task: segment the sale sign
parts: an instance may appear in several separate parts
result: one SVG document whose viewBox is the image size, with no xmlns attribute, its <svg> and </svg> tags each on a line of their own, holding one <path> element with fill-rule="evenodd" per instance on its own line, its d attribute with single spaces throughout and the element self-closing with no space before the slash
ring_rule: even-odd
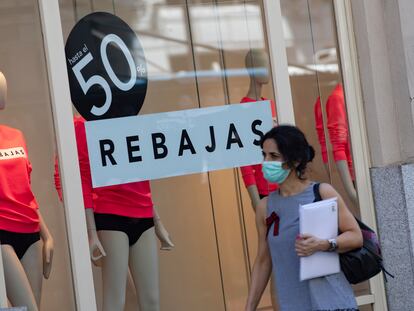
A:
<svg viewBox="0 0 414 311">
<path fill-rule="evenodd" d="M 95 120 L 137 115 L 143 104 L 147 89 L 147 68 L 143 49 L 135 32 L 121 19 L 111 14 L 102 12 L 97 12 L 88 15 L 81 19 L 72 30 L 67 40 L 65 48 L 66 59 L 72 102 L 81 115 L 87 120 Z"/>
<path fill-rule="evenodd" d="M 273 123 L 269 101 L 258 102 L 154 114 L 105 120 L 85 122 L 93 186 L 97 187 L 197 173 L 236 167 L 258 163 L 262 161 L 260 142 L 265 133 L 272 128 Z"/>
<path fill-rule="evenodd" d="M 260 148 L 260 141 L 266 131 L 272 128 L 272 115 L 269 101 L 248 103 L 137 116 L 144 102 L 147 89 L 147 70 L 144 53 L 140 42 L 134 31 L 121 19 L 109 13 L 97 12 L 86 16 L 79 21 L 72 30 L 68 38 L 65 49 L 72 102 L 78 111 L 87 121 L 85 124 L 93 187 L 99 187 L 230 168 L 259 163 L 262 159 Z"/>
</svg>

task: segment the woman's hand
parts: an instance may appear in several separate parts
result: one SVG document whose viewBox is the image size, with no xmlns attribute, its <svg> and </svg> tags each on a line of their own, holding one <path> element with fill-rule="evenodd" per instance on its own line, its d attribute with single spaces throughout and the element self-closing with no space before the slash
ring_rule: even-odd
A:
<svg viewBox="0 0 414 311">
<path fill-rule="evenodd" d="M 316 252 L 321 251 L 326 251 L 329 247 L 329 241 L 320 239 L 308 234 L 304 234 L 297 237 L 295 245 L 295 249 L 299 257 L 305 257 L 310 256 Z"/>
<path fill-rule="evenodd" d="M 97 234 L 96 230 L 88 230 L 89 242 L 90 256 L 94 265 L 96 266 L 100 266 L 101 265 L 101 261 L 99 260 L 103 257 L 107 255 L 106 254 Z"/>
<path fill-rule="evenodd" d="M 54 248 L 54 242 L 52 237 L 48 235 L 47 239 L 43 240 L 43 251 L 42 249 L 43 257 L 43 275 L 45 279 L 48 279 L 50 275 L 52 264 Z"/>
</svg>

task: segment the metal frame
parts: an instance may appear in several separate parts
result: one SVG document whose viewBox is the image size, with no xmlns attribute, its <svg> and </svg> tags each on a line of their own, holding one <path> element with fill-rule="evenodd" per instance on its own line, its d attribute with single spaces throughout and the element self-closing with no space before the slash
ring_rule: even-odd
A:
<svg viewBox="0 0 414 311">
<path fill-rule="evenodd" d="M 72 113 L 72 107 L 66 66 L 61 19 L 58 0 L 38 0 L 41 21 L 48 74 L 50 94 L 56 135 L 63 193 L 68 239 L 70 248 L 72 275 L 77 311 L 93 311 L 97 310 L 95 299 L 95 295 L 88 243 L 86 223 L 81 186 L 74 127 Z"/>
</svg>

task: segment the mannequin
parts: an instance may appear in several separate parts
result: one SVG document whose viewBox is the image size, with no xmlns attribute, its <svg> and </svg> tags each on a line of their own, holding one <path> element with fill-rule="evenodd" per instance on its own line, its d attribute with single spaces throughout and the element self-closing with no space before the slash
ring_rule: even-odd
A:
<svg viewBox="0 0 414 311">
<path fill-rule="evenodd" d="M 149 181 L 138 182 L 97 188 L 92 188 L 89 159 L 87 149 L 84 119 L 80 116 L 75 118 L 75 128 L 81 174 L 82 186 L 91 255 L 92 261 L 102 266 L 103 294 L 103 311 L 122 311 L 124 307 L 127 279 L 129 269 L 134 281 L 140 306 L 140 311 L 160 311 L 158 255 L 154 226 L 160 220 L 152 202 Z M 168 233 L 164 230 L 158 234 L 165 234 L 168 238 Z"/>
<path fill-rule="evenodd" d="M 265 100 L 267 99 L 261 96 L 264 86 L 270 82 L 268 54 L 266 54 L 264 50 L 256 49 L 250 49 L 245 57 L 245 65 L 248 71 L 250 80 L 249 88 L 246 96 L 242 98 L 241 103 L 251 102 Z M 261 199 L 269 195 L 269 193 L 278 189 L 278 185 L 270 183 L 264 179 L 261 164 L 254 165 L 246 166 L 240 168 L 245 186 L 248 192 L 252 205 L 253 210 L 255 211 Z M 274 293 L 275 293 L 274 286 L 275 286 L 273 278 L 271 278 L 271 297 L 274 310 L 278 310 L 278 300 Z M 271 101 L 272 118 L 275 126 L 276 124 L 276 110 L 275 103 Z"/>
<path fill-rule="evenodd" d="M 348 125 L 345 103 L 342 85 L 339 82 L 332 91 L 326 102 L 326 112 L 327 126 L 329 135 L 329 139 L 332 146 L 333 157 L 342 182 L 349 198 L 350 198 L 355 207 L 357 204 L 357 195 L 354 184 L 354 174 L 352 158 L 350 150 L 350 145 Z M 314 110 L 318 139 L 321 147 L 323 162 L 328 172 L 328 158 L 323 121 L 321 101 L 319 96 L 315 104 Z"/>
<path fill-rule="evenodd" d="M 246 54 L 245 61 L 246 68 L 248 69 L 250 80 L 249 88 L 246 96 L 241 101 L 241 103 L 251 102 L 265 100 L 261 95 L 264 85 L 268 84 L 270 79 L 268 70 L 269 64 L 267 54 L 262 50 L 256 49 L 252 49 Z M 253 209 L 255 210 L 261 199 L 269 194 L 268 193 L 277 189 L 277 185 L 268 183 L 264 178 L 261 169 L 261 164 L 253 165 L 241 167 L 241 169 L 243 180 L 249 194 Z M 275 123 L 276 121 L 276 114 L 274 102 L 271 102 L 272 116 Z"/>
<path fill-rule="evenodd" d="M 27 156 L 27 150 L 23 134 L 18 130 L 0 124 L 0 179 L 2 183 L 0 187 L 0 199 L 3 203 L 0 207 L 0 238 L 7 294 L 9 300 L 13 306 L 27 306 L 29 311 L 37 311 L 40 307 L 42 284 L 42 272 L 44 278 L 48 279 L 50 274 L 52 262 L 54 245 L 53 239 L 41 215 L 35 198 L 31 190 L 30 181 L 31 164 Z M 0 109 L 5 109 L 7 94 L 7 85 L 5 76 L 0 72 Z"/>
</svg>

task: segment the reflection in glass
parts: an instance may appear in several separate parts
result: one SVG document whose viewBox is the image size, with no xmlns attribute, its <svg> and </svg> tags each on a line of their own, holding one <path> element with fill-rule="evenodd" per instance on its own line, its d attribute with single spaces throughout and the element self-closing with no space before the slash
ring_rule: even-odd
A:
<svg viewBox="0 0 414 311">
<path fill-rule="evenodd" d="M 359 215 L 358 201 L 355 182 L 347 112 L 339 61 L 333 3 L 329 0 L 298 0 L 292 1 L 286 0 L 281 2 L 285 36 L 296 123 L 305 133 L 309 141 L 315 148 L 317 152 L 312 165 L 312 179 L 330 183 L 338 190 L 350 210 L 357 216 Z M 369 284 L 366 282 L 353 287 L 357 296 L 370 293 Z"/>
<path fill-rule="evenodd" d="M 261 50 L 268 56 L 263 27 L 262 7 L 259 1 L 229 1 L 139 0 L 135 1 L 121 0 L 113 1 L 59 0 L 65 39 L 76 21 L 91 12 L 102 11 L 114 14 L 123 19 L 137 34 L 142 44 L 147 62 L 148 76 L 148 87 L 145 101 L 139 114 L 144 114 L 238 103 L 247 95 L 250 83 L 250 77 L 245 65 L 245 57 L 249 50 Z M 225 170 L 206 174 L 198 174 L 151 181 L 151 193 L 153 201 L 172 237 L 176 246 L 172 252 L 159 252 L 160 270 L 160 301 L 162 310 L 239 310 L 244 307 L 251 264 L 256 252 L 257 239 L 253 213 L 247 191 L 241 186 L 238 170 Z M 139 300 L 133 279 L 128 277 L 126 288 L 125 310 L 136 310 Z M 106 288 L 102 281 L 102 268 L 94 268 L 95 287 L 99 306 L 101 306 Z M 271 79 L 269 74 L 269 82 L 262 85 L 260 97 L 273 99 Z M 260 306 L 267 308 L 270 304 L 269 294 Z M 180 287 L 172 286 L 176 280 L 180 280 Z"/>
</svg>

